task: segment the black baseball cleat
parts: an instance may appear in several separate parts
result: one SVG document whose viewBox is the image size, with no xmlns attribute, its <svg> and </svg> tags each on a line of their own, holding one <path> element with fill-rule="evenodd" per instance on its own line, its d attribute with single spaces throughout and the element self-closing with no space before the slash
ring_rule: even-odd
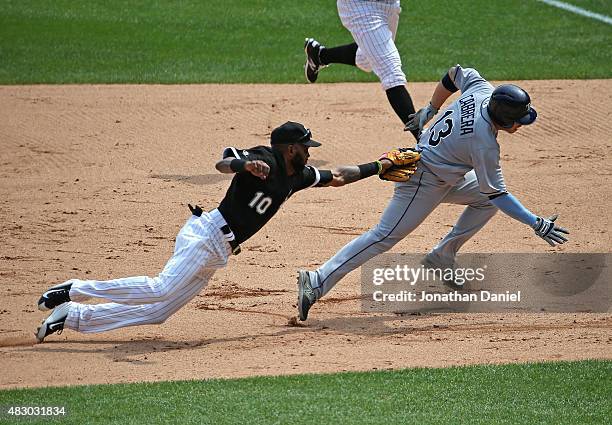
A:
<svg viewBox="0 0 612 425">
<path fill-rule="evenodd" d="M 64 303 L 71 301 L 69 294 L 69 292 L 73 282 L 70 280 L 63 283 L 52 287 L 47 290 L 40 298 L 38 302 L 38 309 L 42 311 L 47 311 L 52 309 Z"/>
<path fill-rule="evenodd" d="M 37 330 L 35 335 L 38 342 L 42 343 L 47 336 L 57 332 L 60 335 L 64 327 L 65 321 L 67 317 L 70 303 L 64 303 L 58 307 L 43 321 L 41 326 Z"/>
<path fill-rule="evenodd" d="M 327 66 L 322 64 L 320 60 L 320 52 L 324 47 L 317 41 L 312 38 L 306 38 L 305 43 L 304 49 L 306 56 L 306 61 L 304 67 L 306 80 L 311 83 L 315 83 L 317 79 L 319 71 L 323 68 Z"/>
<path fill-rule="evenodd" d="M 297 285 L 298 283 L 298 312 L 300 321 L 305 321 L 307 318 L 309 310 L 318 298 L 320 293 L 318 288 L 312 288 L 309 273 L 306 271 L 299 270 Z"/>
</svg>

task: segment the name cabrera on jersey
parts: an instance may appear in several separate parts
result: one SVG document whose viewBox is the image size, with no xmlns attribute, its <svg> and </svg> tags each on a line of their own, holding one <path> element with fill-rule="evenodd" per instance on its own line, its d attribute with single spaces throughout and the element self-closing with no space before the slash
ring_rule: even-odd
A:
<svg viewBox="0 0 612 425">
<path fill-rule="evenodd" d="M 507 192 L 500 165 L 500 149 L 497 139 L 497 132 L 487 112 L 487 105 L 494 87 L 482 77 L 475 69 L 464 68 L 457 64 L 443 81 L 445 87 L 451 91 L 461 90 L 461 96 L 446 109 L 440 113 L 426 131 L 421 135 L 418 146 L 422 151 L 421 162 L 440 179 L 450 184 L 455 184 L 461 180 L 465 174 L 473 169 L 476 174 L 481 193 L 491 197 Z"/>
<path fill-rule="evenodd" d="M 306 166 L 302 172 L 287 177 L 284 158 L 280 152 L 274 151 L 270 146 L 259 146 L 244 150 L 231 147 L 226 148 L 223 153 L 223 158 L 233 157 L 239 159 L 264 161 L 270 168 L 268 176 L 264 181 L 248 172 L 243 172 L 235 174 L 224 198 L 218 208 L 232 230 L 238 243 L 242 243 L 256 233 L 271 219 L 281 206 L 291 195 L 300 190 L 311 187 L 328 183 L 331 179 L 331 172 L 320 171 L 313 166 Z"/>
</svg>

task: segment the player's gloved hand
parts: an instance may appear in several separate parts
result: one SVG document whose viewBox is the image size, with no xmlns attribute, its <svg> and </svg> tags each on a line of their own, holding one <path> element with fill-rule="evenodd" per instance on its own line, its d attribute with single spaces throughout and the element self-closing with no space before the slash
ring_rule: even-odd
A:
<svg viewBox="0 0 612 425">
<path fill-rule="evenodd" d="M 270 168 L 268 164 L 263 161 L 259 160 L 254 160 L 252 161 L 247 161 L 244 167 L 244 169 L 260 179 L 265 180 L 269 174 Z"/>
<path fill-rule="evenodd" d="M 438 110 L 430 103 L 426 107 L 422 108 L 414 114 L 409 114 L 409 119 L 405 126 L 404 131 L 413 131 L 417 130 L 422 131 L 425 125 L 437 114 Z"/>
<path fill-rule="evenodd" d="M 420 158 L 420 153 L 412 148 L 397 148 L 384 153 L 380 156 L 379 161 L 388 160 L 392 163 L 394 167 L 400 167 L 409 165 L 416 164 Z"/>
<path fill-rule="evenodd" d="M 385 153 L 379 158 L 379 161 L 384 162 L 390 161 L 393 165 L 389 167 L 385 166 L 379 175 L 379 179 L 396 182 L 405 182 L 409 180 L 412 175 L 416 172 L 417 166 L 420 159 L 420 153 L 414 149 L 410 148 L 398 148 Z"/>
<path fill-rule="evenodd" d="M 380 174 L 379 177 L 382 180 L 396 182 L 407 182 L 416 171 L 416 165 L 409 165 L 401 167 L 392 167 L 386 171 Z"/>
<path fill-rule="evenodd" d="M 555 225 L 555 221 L 559 215 L 556 214 L 547 219 L 542 217 L 538 217 L 533 227 L 536 235 L 542 238 L 552 246 L 554 246 L 558 244 L 562 244 L 569 240 L 562 234 L 569 234 L 568 230 L 564 228 Z"/>
</svg>

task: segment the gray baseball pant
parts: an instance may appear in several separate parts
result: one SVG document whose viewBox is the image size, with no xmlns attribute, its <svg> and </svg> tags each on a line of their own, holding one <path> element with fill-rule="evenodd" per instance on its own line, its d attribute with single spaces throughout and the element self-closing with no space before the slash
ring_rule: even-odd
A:
<svg viewBox="0 0 612 425">
<path fill-rule="evenodd" d="M 314 288 L 319 288 L 322 296 L 329 292 L 346 274 L 359 267 L 373 257 L 387 251 L 417 228 L 440 203 L 446 203 L 467 205 L 454 227 L 432 251 L 442 264 L 452 264 L 457 253 L 461 246 L 480 230 L 497 212 L 497 208 L 480 191 L 474 171 L 470 171 L 458 183 L 451 185 L 437 178 L 434 174 L 421 168 L 405 183 L 396 183 L 394 194 L 383 214 L 379 223 L 373 228 L 350 242 L 346 245 L 316 271 L 310 273 L 311 283 Z"/>
</svg>

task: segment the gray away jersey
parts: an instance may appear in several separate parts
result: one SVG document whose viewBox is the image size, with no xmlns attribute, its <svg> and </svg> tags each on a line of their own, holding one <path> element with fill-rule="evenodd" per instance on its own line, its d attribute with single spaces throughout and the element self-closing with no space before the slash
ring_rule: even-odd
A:
<svg viewBox="0 0 612 425">
<path fill-rule="evenodd" d="M 496 140 L 497 132 L 488 114 L 486 107 L 494 87 L 482 77 L 475 69 L 464 68 L 458 65 L 450 72 L 451 79 L 461 92 L 461 96 L 447 108 L 436 116 L 427 130 L 421 135 L 418 147 L 422 150 L 421 161 L 436 176 L 449 184 L 455 184 L 468 172 L 474 169 L 476 174 L 481 193 L 487 196 L 491 196 L 506 192 L 505 185 L 500 165 L 500 147 Z"/>
</svg>

